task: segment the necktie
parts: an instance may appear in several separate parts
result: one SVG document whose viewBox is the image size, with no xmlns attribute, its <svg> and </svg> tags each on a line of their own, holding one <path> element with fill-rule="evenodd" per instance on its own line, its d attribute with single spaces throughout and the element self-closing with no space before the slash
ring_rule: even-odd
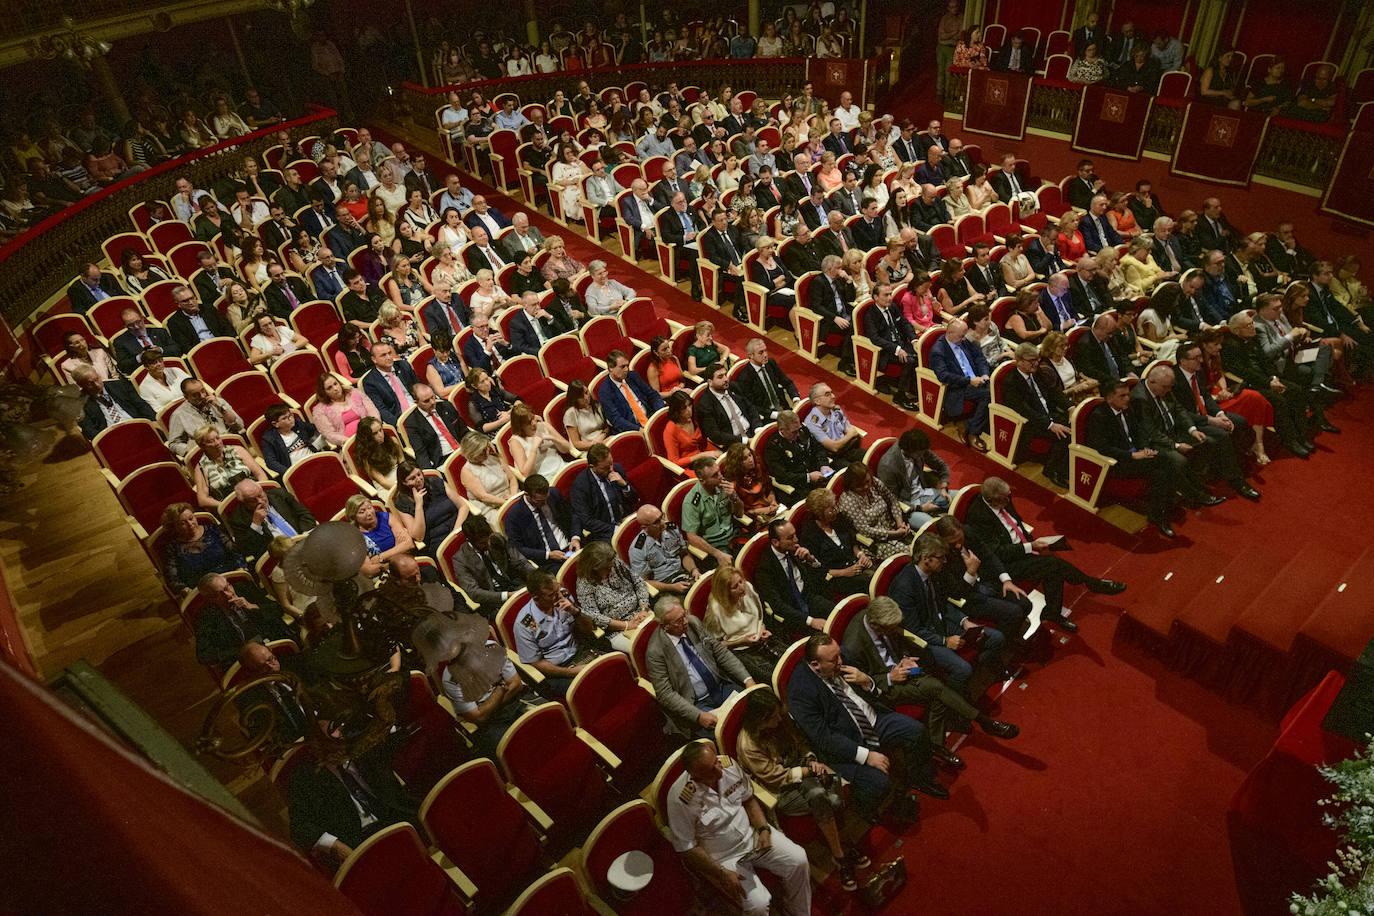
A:
<svg viewBox="0 0 1374 916">
<path fill-rule="evenodd" d="M 285 284 L 282 287 L 287 300 L 293 309 L 297 308 L 299 305 L 299 301 L 292 291 L 289 285 Z"/>
<path fill-rule="evenodd" d="M 1047 415 L 1049 412 L 1048 405 L 1033 376 L 1031 375 L 1026 375 L 1025 378 L 1029 387 L 1043 408 Z"/>
<path fill-rule="evenodd" d="M 1064 322 L 1069 320 L 1071 316 L 1068 309 L 1065 304 L 1062 296 L 1052 298 L 1056 308 L 1061 326 Z"/>
<path fill-rule="evenodd" d="M 1195 396 L 1198 412 L 1206 417 L 1207 412 L 1204 400 L 1200 392 L 1196 373 L 1194 373 L 1190 380 L 1192 390 Z"/>
<path fill-rule="evenodd" d="M 730 255 L 730 260 L 732 264 L 739 264 L 739 258 L 735 248 L 733 245 L 727 232 L 721 231 L 719 234 L 724 242 Z"/>
<path fill-rule="evenodd" d="M 894 665 L 901 660 L 902 656 L 898 646 L 893 638 L 886 634 L 882 634 L 881 639 L 890 660 Z"/>
<path fill-rule="evenodd" d="M 806 616 L 810 616 L 809 606 L 805 598 L 802 590 L 797 583 L 797 571 L 792 554 L 787 554 L 784 558 L 788 582 L 795 602 L 799 610 Z"/>
<path fill-rule="evenodd" d="M 761 367 L 757 369 L 761 385 L 767 397 L 770 408 L 777 410 L 781 408 L 780 400 L 775 387 L 771 382 L 767 374 L 766 367 Z"/>
<path fill-rule="evenodd" d="M 811 182 L 808 173 L 803 172 L 801 176 L 803 184 L 806 189 L 809 197 L 811 189 Z"/>
<path fill-rule="evenodd" d="M 1108 367 L 1113 378 L 1119 376 L 1119 367 L 1106 341 L 1100 341 Z"/>
<path fill-rule="evenodd" d="M 849 694 L 842 679 L 834 679 L 826 681 L 829 687 L 854 721 L 859 730 L 866 748 L 877 748 L 880 744 L 880 738 L 872 723 L 862 709 Z"/>
<path fill-rule="evenodd" d="M 972 379 L 975 375 L 967 356 L 963 351 L 961 345 L 952 345 L 952 349 L 958 363 L 967 378 Z"/>
<path fill-rule="evenodd" d="M 1104 230 L 1101 222 L 1098 217 L 1094 216 L 1092 218 L 1096 231 L 1099 244 L 1105 247 L 1107 242 Z"/>
<path fill-rule="evenodd" d="M 1022 545 L 1029 543 L 1021 527 L 1004 507 L 996 510 L 1003 523 L 1008 526 L 1015 542 Z"/>
<path fill-rule="evenodd" d="M 490 580 L 495 589 L 503 591 L 511 590 L 512 582 L 495 562 L 492 553 L 488 550 L 479 553 L 488 572 Z"/>
<path fill-rule="evenodd" d="M 404 410 L 409 404 L 409 397 L 405 390 L 404 386 L 394 372 L 388 372 L 386 375 L 392 390 L 397 398 L 399 406 Z"/>
<path fill-rule="evenodd" d="M 1164 421 L 1166 429 L 1172 437 L 1174 429 L 1174 424 L 1173 419 L 1170 413 L 1166 408 L 1161 399 L 1155 397 L 1155 402 L 1158 410 Z"/>
<path fill-rule="evenodd" d="M 1172 271 L 1179 272 L 1181 267 L 1172 247 L 1166 242 L 1162 244 L 1167 254 L 1170 265 Z"/>
<path fill-rule="evenodd" d="M 713 694 L 719 689 L 719 681 L 711 672 L 694 650 L 689 638 L 685 636 L 678 642 L 688 662 L 698 674 L 707 690 L 707 694 Z"/>
<path fill-rule="evenodd" d="M 621 514 L 619 508 L 619 497 L 613 494 L 609 482 L 606 480 L 598 477 L 598 483 L 608 508 L 609 512 L 609 518 L 614 524 L 620 520 Z"/>
<path fill-rule="evenodd" d="M 1133 447 L 1133 440 L 1125 412 L 1117 412 L 1117 416 L 1120 421 L 1123 430 L 1125 434 L 1128 446 Z"/>
<path fill-rule="evenodd" d="M 835 299 L 836 307 L 836 311 L 839 316 L 844 317 L 845 309 L 842 296 L 841 296 L 837 280 L 831 278 L 832 291 Z"/>
<path fill-rule="evenodd" d="M 461 321 L 451 305 L 446 304 L 444 307 L 450 327 L 452 333 L 456 334 L 463 326 Z"/>
<path fill-rule="evenodd" d="M 996 289 L 990 269 L 987 265 L 983 265 L 981 269 L 985 279 L 985 281 L 988 285 L 990 289 Z"/>
<path fill-rule="evenodd" d="M 430 421 L 443 440 L 448 446 L 450 452 L 459 446 L 445 423 L 438 416 L 436 411 L 427 415 Z"/>
<path fill-rule="evenodd" d="M 138 338 L 143 348 L 147 348 L 151 346 L 151 342 L 145 333 L 140 333 Z"/>
<path fill-rule="evenodd" d="M 552 551 L 561 549 L 560 543 L 547 517 L 543 508 L 532 510 L 545 542 L 547 550 Z"/>
<path fill-rule="evenodd" d="M 1021 193 L 1021 189 L 1017 180 L 1015 173 L 1012 172 L 1007 175 L 1010 188 L 1013 196 Z"/>
<path fill-rule="evenodd" d="M 378 815 L 381 806 L 380 801 L 362 779 L 351 762 L 345 762 L 339 766 L 337 771 L 352 797 L 367 816 L 375 820 L 380 819 Z"/>
<path fill-rule="evenodd" d="M 267 516 L 267 520 L 272 529 L 282 536 L 293 537 L 298 533 L 293 526 L 288 523 L 286 519 L 269 506 Z"/>
<path fill-rule="evenodd" d="M 638 423 L 641 428 L 647 425 L 647 417 L 639 401 L 638 397 L 634 394 L 625 381 L 620 381 L 618 385 L 630 408 L 635 416 Z"/>
</svg>

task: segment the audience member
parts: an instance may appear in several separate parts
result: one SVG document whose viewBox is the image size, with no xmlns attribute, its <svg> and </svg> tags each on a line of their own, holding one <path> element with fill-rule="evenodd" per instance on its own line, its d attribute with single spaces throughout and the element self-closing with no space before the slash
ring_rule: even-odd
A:
<svg viewBox="0 0 1374 916">
<path fill-rule="evenodd" d="M 731 696 L 755 682 L 739 659 L 717 639 L 709 634 L 701 621 L 686 612 L 679 596 L 662 593 L 654 602 L 653 613 L 659 625 L 649 639 L 645 661 L 648 678 L 672 728 L 683 737 L 710 737 L 718 720 L 716 712 Z"/>
</svg>

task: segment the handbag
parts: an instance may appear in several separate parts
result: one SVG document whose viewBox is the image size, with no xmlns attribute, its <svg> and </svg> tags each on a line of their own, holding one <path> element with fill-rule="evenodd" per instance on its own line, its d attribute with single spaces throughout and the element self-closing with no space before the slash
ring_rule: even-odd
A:
<svg viewBox="0 0 1374 916">
<path fill-rule="evenodd" d="M 886 906 L 907 884 L 907 871 L 904 858 L 898 858 L 874 869 L 871 875 L 859 890 L 859 897 L 861 901 L 870 912 L 877 912 Z"/>
</svg>

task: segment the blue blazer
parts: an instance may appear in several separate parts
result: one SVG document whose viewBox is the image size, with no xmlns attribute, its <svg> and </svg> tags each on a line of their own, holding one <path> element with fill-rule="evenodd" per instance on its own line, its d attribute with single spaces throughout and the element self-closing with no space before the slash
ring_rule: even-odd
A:
<svg viewBox="0 0 1374 916">
<path fill-rule="evenodd" d="M 312 278 L 317 298 L 333 303 L 344 290 L 341 276 L 343 269 L 336 260 L 334 269 L 338 279 L 332 277 L 322 270 L 313 271 Z"/>
<path fill-rule="evenodd" d="M 533 514 L 523 498 L 514 503 L 506 516 L 505 531 L 508 542 L 525 557 L 536 564 L 545 562 L 548 558 L 548 549 Z M 548 493 L 548 507 L 560 527 L 570 538 L 578 533 L 574 529 L 567 502 L 556 488 L 551 487 Z"/>
<path fill-rule="evenodd" d="M 1123 240 L 1105 216 L 1099 217 L 1105 235 L 1105 239 L 1099 237 L 1092 219 L 1085 213 L 1080 221 L 1079 228 L 1084 240 L 1087 252 L 1094 254 L 1106 246 L 1116 246 L 1121 244 Z"/>
<path fill-rule="evenodd" d="M 493 206 L 489 208 L 488 212 L 492 219 L 503 229 L 512 225 L 510 219 L 504 215 L 501 211 Z M 486 228 L 474 212 L 469 214 L 465 221 L 469 228 L 481 225 Z M 493 245 L 496 239 L 492 239 Z"/>
<path fill-rule="evenodd" d="M 939 608 L 932 608 L 918 570 L 912 563 L 901 570 L 893 580 L 888 595 L 897 602 L 903 613 L 903 627 L 934 646 L 942 646 L 946 636 L 962 633 L 962 621 L 965 617 L 961 610 L 950 604 L 945 598 L 940 586 L 936 583 L 936 600 L 941 603 Z"/>
<path fill-rule="evenodd" d="M 862 736 L 855 722 L 835 695 L 803 660 L 796 667 L 789 678 L 787 690 L 787 707 L 822 762 L 854 764 L 857 748 L 863 745 Z M 873 693 L 854 685 L 854 689 L 867 701 L 879 718 L 895 713 Z"/>
<path fill-rule="evenodd" d="M 1223 274 L 1213 275 L 1204 273 L 1204 284 L 1196 294 L 1196 298 L 1201 307 L 1207 323 L 1214 325 L 1224 324 L 1234 312 L 1241 308 L 1241 301 L 1235 289 L 1231 287 L 1229 279 Z M 1230 292 L 1229 302 L 1225 290 Z"/>
<path fill-rule="evenodd" d="M 607 376 L 596 391 L 596 395 L 608 424 L 615 433 L 641 430 L 640 425 L 618 386 Z M 662 397 L 643 379 L 635 371 L 630 370 L 625 381 L 634 393 L 638 396 L 646 416 L 650 416 L 665 405 Z"/>
<path fill-rule="evenodd" d="M 403 409 L 390 385 L 384 380 L 379 372 L 374 368 L 366 373 L 362 380 L 363 393 L 373 402 L 382 418 L 389 425 L 396 426 L 402 413 Z M 418 380 L 412 368 L 407 361 L 398 358 L 393 366 L 393 370 L 409 392 Z"/>
<path fill-rule="evenodd" d="M 274 428 L 269 428 L 262 438 L 261 449 L 266 466 L 275 473 L 282 474 L 291 466 L 290 455 L 279 431 Z M 308 443 L 316 437 L 317 432 L 314 426 L 298 417 L 295 421 L 292 431 Z"/>
<path fill-rule="evenodd" d="M 945 388 L 945 411 L 953 416 L 964 410 L 965 393 L 969 387 L 969 380 L 964 373 L 947 338 L 942 336 L 934 345 L 930 354 L 931 368 Z M 959 345 L 975 374 L 981 376 L 990 374 L 990 368 L 981 350 L 965 338 Z"/>
<path fill-rule="evenodd" d="M 591 540 L 610 540 L 619 522 L 632 510 L 637 508 L 640 500 L 622 465 L 614 463 L 612 469 L 626 479 L 626 485 L 622 488 L 612 484 L 607 485 L 613 494 L 619 489 L 618 500 L 619 517 L 612 517 L 598 484 L 591 479 L 594 475 L 590 468 L 583 470 L 574 480 L 571 490 L 572 518 L 574 532 L 580 534 Z"/>
<path fill-rule="evenodd" d="M 475 367 L 482 369 L 490 374 L 494 374 L 491 358 L 487 354 L 480 341 L 475 334 L 469 336 L 463 343 L 461 354 L 464 365 L 470 370 Z M 497 344 L 497 352 L 501 354 L 503 359 L 507 359 L 514 355 L 508 344 Z"/>
</svg>

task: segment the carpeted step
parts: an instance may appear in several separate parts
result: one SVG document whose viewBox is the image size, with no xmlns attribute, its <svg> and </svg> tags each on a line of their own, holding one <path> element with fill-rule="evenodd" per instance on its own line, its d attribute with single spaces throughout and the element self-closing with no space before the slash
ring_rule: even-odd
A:
<svg viewBox="0 0 1374 916">
<path fill-rule="evenodd" d="M 1178 624 L 1219 645 L 1224 645 L 1228 642 L 1232 628 L 1242 617 L 1268 584 L 1264 577 L 1255 575 L 1257 559 L 1250 551 L 1242 551 L 1221 568 L 1207 571 L 1217 573 L 1204 583 L 1192 600 L 1185 604 L 1178 614 Z"/>
<path fill-rule="evenodd" d="M 1374 606 L 1374 547 L 1363 553 L 1346 569 L 1339 582 L 1315 608 L 1299 630 L 1300 638 L 1309 640 L 1337 655 L 1352 660 L 1362 652 L 1365 646 L 1374 636 L 1374 614 L 1369 613 Z"/>
<path fill-rule="evenodd" d="M 1234 625 L 1237 631 L 1284 655 L 1291 651 L 1294 637 L 1312 614 L 1314 596 L 1324 595 L 1349 567 L 1358 548 L 1323 539 L 1303 543 L 1289 561 L 1282 566 Z M 1362 610 L 1366 615 L 1370 606 L 1367 602 Z"/>
<path fill-rule="evenodd" d="M 1155 554 L 1134 554 L 1129 565 L 1130 588 L 1123 603 L 1123 613 L 1134 621 L 1163 637 L 1167 637 L 1183 609 L 1216 580 L 1218 570 L 1229 564 L 1233 558 L 1232 552 L 1207 542 L 1197 542 L 1182 550 L 1169 550 Z"/>
</svg>

